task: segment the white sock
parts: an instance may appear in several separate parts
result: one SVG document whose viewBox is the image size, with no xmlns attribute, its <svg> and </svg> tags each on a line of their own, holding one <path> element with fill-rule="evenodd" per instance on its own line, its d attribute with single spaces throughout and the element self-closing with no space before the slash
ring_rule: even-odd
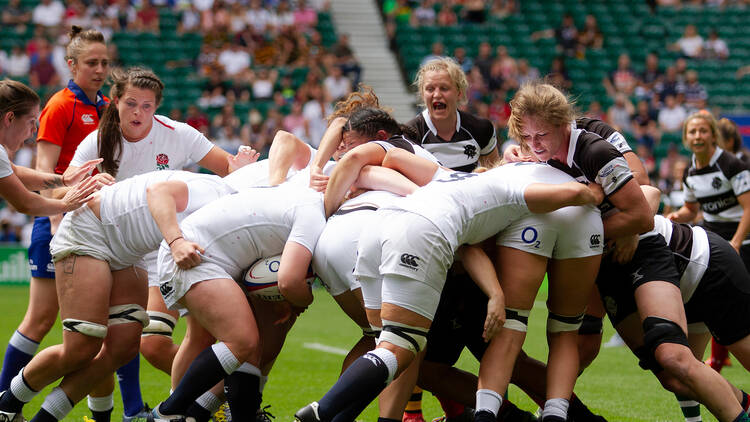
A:
<svg viewBox="0 0 750 422">
<path fill-rule="evenodd" d="M 569 401 L 565 399 L 561 398 L 554 398 L 546 401 L 542 415 L 542 419 L 548 416 L 557 416 L 563 419 L 567 419 L 568 408 L 569 406 Z"/>
<path fill-rule="evenodd" d="M 70 400 L 61 388 L 55 387 L 45 399 L 42 405 L 42 408 L 58 420 L 63 420 L 73 408 L 73 405 Z"/>
<path fill-rule="evenodd" d="M 488 389 L 479 389 L 476 393 L 476 410 L 477 412 L 482 410 L 491 412 L 493 415 L 497 416 L 500 407 L 502 403 L 502 396 L 496 392 L 492 390 Z"/>
<path fill-rule="evenodd" d="M 88 407 L 91 411 L 100 412 L 105 412 L 113 409 L 114 403 L 113 394 L 102 397 L 96 397 L 88 396 Z"/>
</svg>

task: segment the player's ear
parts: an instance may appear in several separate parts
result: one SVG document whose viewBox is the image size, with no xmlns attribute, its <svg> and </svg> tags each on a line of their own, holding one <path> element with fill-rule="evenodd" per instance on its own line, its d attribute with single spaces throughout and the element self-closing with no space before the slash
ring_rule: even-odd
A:
<svg viewBox="0 0 750 422">
<path fill-rule="evenodd" d="M 385 140 L 391 137 L 389 135 L 385 130 L 380 129 L 382 130 L 378 130 L 376 137 L 377 140 Z"/>
</svg>

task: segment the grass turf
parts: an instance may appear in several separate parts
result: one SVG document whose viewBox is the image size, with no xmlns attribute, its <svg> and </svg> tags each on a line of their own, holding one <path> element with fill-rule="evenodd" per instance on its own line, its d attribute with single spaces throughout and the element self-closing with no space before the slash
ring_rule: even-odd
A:
<svg viewBox="0 0 750 422">
<path fill-rule="evenodd" d="M 274 367 L 264 393 L 264 404 L 272 404 L 270 410 L 279 421 L 291 421 L 296 410 L 309 402 L 320 398 L 335 381 L 338 376 L 343 356 L 336 353 L 338 349 L 349 349 L 359 337 L 360 330 L 344 316 L 335 303 L 324 290 L 316 289 L 315 302 L 300 318 L 287 339 L 286 344 Z M 612 421 L 679 421 L 683 419 L 673 395 L 661 388 L 655 377 L 638 368 L 635 357 L 624 347 L 602 348 L 599 358 L 583 373 L 576 386 L 576 393 L 591 409 Z M 24 315 L 28 298 L 27 286 L 0 286 L 0 307 L 2 314 L 0 321 L 0 342 L 4 347 Z M 533 357 L 544 360 L 547 352 L 545 336 L 546 311 L 543 304 L 544 297 L 540 297 L 531 315 L 528 335 L 524 349 Z M 144 400 L 153 406 L 164 399 L 169 393 L 169 378 L 141 359 L 141 383 Z M 734 365 L 723 370 L 722 374 L 739 388 L 750 389 L 750 375 L 734 360 Z M 426 421 L 443 414 L 436 399 L 425 391 L 423 409 Z M 512 401 L 522 408 L 533 411 L 537 406 L 514 386 L 509 393 Z M 61 328 L 59 320 L 40 347 L 46 347 L 61 342 Z M 78 404 L 66 420 L 80 420 L 89 415 L 85 400 Z M 29 418 L 37 411 L 49 387 L 24 408 L 24 414 Z M 465 352 L 457 366 L 476 373 L 479 364 Z M 371 404 L 358 420 L 373 421 L 377 420 L 377 407 Z M 121 420 L 122 405 L 116 390 L 113 421 Z M 181 339 L 184 334 L 184 323 L 179 323 L 175 333 L 175 339 Z M 614 331 L 606 323 L 604 339 L 608 339 Z M 704 421 L 716 420 L 702 407 Z"/>
</svg>

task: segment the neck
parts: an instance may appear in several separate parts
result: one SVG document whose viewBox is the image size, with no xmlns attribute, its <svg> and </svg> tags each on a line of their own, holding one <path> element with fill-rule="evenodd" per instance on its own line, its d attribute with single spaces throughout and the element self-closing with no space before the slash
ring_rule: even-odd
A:
<svg viewBox="0 0 750 422">
<path fill-rule="evenodd" d="M 447 119 L 438 121 L 432 121 L 438 131 L 438 135 L 446 139 L 450 139 L 455 132 L 456 125 L 457 121 L 457 117 L 454 111 Z"/>
<path fill-rule="evenodd" d="M 695 158 L 696 168 L 702 168 L 708 166 L 712 157 L 715 152 L 715 147 L 706 150 L 706 152 L 698 154 L 694 154 Z"/>
</svg>

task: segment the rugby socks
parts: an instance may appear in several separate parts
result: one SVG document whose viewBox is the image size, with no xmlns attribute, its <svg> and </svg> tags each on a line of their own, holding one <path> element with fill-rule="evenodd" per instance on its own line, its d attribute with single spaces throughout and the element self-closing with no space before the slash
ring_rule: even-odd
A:
<svg viewBox="0 0 750 422">
<path fill-rule="evenodd" d="M 2 369 L 0 373 L 0 391 L 4 391 L 10 388 L 11 381 L 28 362 L 32 359 L 38 348 L 39 343 L 28 338 L 16 330 L 12 336 L 6 349 Z"/>
<path fill-rule="evenodd" d="M 746 412 L 745 411 L 741 411 L 739 415 L 732 421 L 735 422 L 750 422 L 750 418 Z"/>
<path fill-rule="evenodd" d="M 742 395 L 741 406 L 745 412 L 746 412 L 750 411 L 750 398 L 746 392 L 742 390 L 739 391 L 743 394 Z"/>
<path fill-rule="evenodd" d="M 220 342 L 207 348 L 197 356 L 186 372 L 173 394 L 158 406 L 157 412 L 164 415 L 182 415 L 196 399 L 238 368 L 241 364 L 224 343 Z"/>
<path fill-rule="evenodd" d="M 113 394 L 103 397 L 94 397 L 88 396 L 88 407 L 92 415 L 92 418 L 97 422 L 110 422 L 114 404 Z"/>
<path fill-rule="evenodd" d="M 457 417 L 462 415 L 465 411 L 465 406 L 457 401 L 444 397 L 436 396 L 445 414 L 448 419 Z"/>
<path fill-rule="evenodd" d="M 117 370 L 117 375 L 124 407 L 123 411 L 125 416 L 130 417 L 135 416 L 144 409 L 144 406 L 141 394 L 139 374 L 140 360 L 140 353 L 129 362 Z M 98 422 L 102 422 L 98 419 L 94 418 Z"/>
<path fill-rule="evenodd" d="M 542 415 L 541 422 L 566 422 L 569 405 L 568 400 L 560 398 L 546 400 Z"/>
<path fill-rule="evenodd" d="M 73 408 L 73 403 L 67 396 L 61 388 L 55 387 L 45 399 L 39 412 L 34 417 L 30 422 L 50 422 L 63 420 Z"/>
<path fill-rule="evenodd" d="M 709 359 L 707 362 L 716 372 L 721 372 L 722 368 L 731 364 L 729 357 L 729 352 L 727 347 L 720 344 L 712 337 L 711 344 L 711 354 Z"/>
<path fill-rule="evenodd" d="M 702 420 L 700 409 L 700 403 L 688 397 L 683 396 L 676 394 L 674 394 L 680 406 L 681 410 L 686 422 L 701 422 Z"/>
<path fill-rule="evenodd" d="M 377 420 L 377 422 L 399 422 L 401 421 L 397 419 L 393 419 L 380 417 Z"/>
<path fill-rule="evenodd" d="M 248 363 L 243 363 L 239 368 L 225 378 L 225 385 L 224 389 L 233 420 L 247 421 L 254 420 L 256 412 L 259 408 L 261 403 L 260 390 L 260 379 L 261 373 L 258 368 Z"/>
<path fill-rule="evenodd" d="M 405 408 L 404 415 L 404 419 L 423 419 L 422 414 L 422 401 L 423 391 L 419 386 L 415 386 L 412 393 L 410 398 Z"/>
<path fill-rule="evenodd" d="M 318 410 L 321 420 L 331 420 L 342 410 L 355 403 L 359 404 L 360 409 L 351 409 L 359 414 L 387 385 L 394 377 L 398 367 L 396 356 L 386 348 L 377 348 L 355 360 L 334 385 L 319 402 Z"/>
<path fill-rule="evenodd" d="M 222 406 L 222 402 L 219 398 L 209 391 L 200 396 L 190 407 L 184 416 L 193 417 L 198 422 L 208 422 L 213 414 Z"/>
<path fill-rule="evenodd" d="M 493 390 L 485 389 L 479 389 L 476 393 L 476 414 L 488 412 L 493 416 L 494 421 L 503 402 L 502 396 Z"/>
<path fill-rule="evenodd" d="M 591 420 L 599 416 L 595 414 L 584 404 L 582 402 L 574 393 L 571 398 L 569 405 L 568 412 L 569 417 L 574 420 Z"/>
<path fill-rule="evenodd" d="M 24 379 L 22 369 L 11 381 L 10 388 L 4 392 L 0 398 L 0 410 L 7 412 L 16 413 L 20 412 L 25 403 L 27 403 L 33 399 L 39 392 L 30 388 Z"/>
</svg>

